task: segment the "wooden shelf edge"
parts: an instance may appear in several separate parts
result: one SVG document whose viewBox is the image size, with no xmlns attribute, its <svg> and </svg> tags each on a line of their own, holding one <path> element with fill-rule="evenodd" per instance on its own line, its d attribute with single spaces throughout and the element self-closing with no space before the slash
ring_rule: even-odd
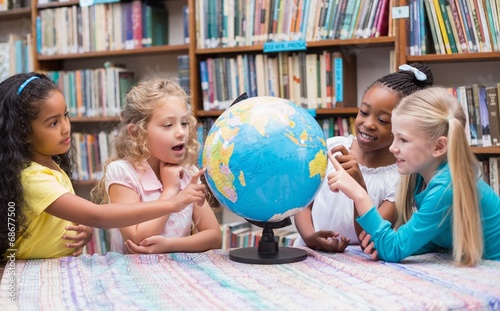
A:
<svg viewBox="0 0 500 311">
<path fill-rule="evenodd" d="M 98 52 L 82 53 L 75 54 L 55 55 L 45 56 L 47 55 L 38 55 L 38 61 L 48 61 L 70 59 L 93 58 L 105 57 L 114 56 L 124 56 L 144 54 L 169 53 L 173 54 L 180 53 L 188 53 L 189 49 L 189 45 L 185 44 L 175 45 L 162 46 L 148 47 L 136 49 L 103 51 Z"/>
<path fill-rule="evenodd" d="M 316 112 L 317 115 L 346 115 L 357 114 L 360 108 L 356 107 L 340 107 L 338 108 L 330 108 L 324 109 L 326 108 L 321 109 L 317 109 Z"/>
<path fill-rule="evenodd" d="M 470 147 L 473 153 L 477 155 L 479 155 L 484 154 L 484 155 L 488 154 L 492 154 L 492 155 L 496 154 L 500 155 L 500 147 Z"/>
<path fill-rule="evenodd" d="M 5 21 L 9 20 L 13 20 L 24 17 L 29 18 L 31 17 L 31 7 L 22 7 L 24 8 L 19 8 L 10 10 L 0 11 L 0 20 Z"/>
<path fill-rule="evenodd" d="M 118 122 L 120 121 L 120 117 L 116 116 L 111 116 L 107 117 L 103 116 L 104 117 L 70 117 L 70 118 L 71 123 L 91 123 L 108 122 L 112 123 L 113 122 Z"/>
<path fill-rule="evenodd" d="M 50 3 L 37 5 L 37 10 L 39 10 L 51 8 L 64 7 L 68 6 L 79 5 L 79 0 L 71 0 L 67 1 L 63 1 L 53 2 Z"/>
<path fill-rule="evenodd" d="M 358 113 L 359 108 L 357 107 L 341 107 L 337 108 L 326 108 L 316 109 L 316 115 L 326 116 L 327 115 L 354 115 Z M 213 110 L 209 111 L 203 110 L 199 110 L 197 111 L 196 112 L 196 116 L 199 117 L 217 117 L 221 115 L 224 111 L 225 110 Z"/>
<path fill-rule="evenodd" d="M 437 63 L 442 62 L 474 62 L 491 61 L 500 60 L 500 52 L 477 52 L 473 53 L 467 53 L 445 54 L 432 54 L 415 56 L 407 55 L 407 63 L 414 62 L 425 62 L 429 63 L 433 62 Z"/>
<path fill-rule="evenodd" d="M 327 40 L 315 41 L 311 41 L 307 42 L 307 48 L 322 48 L 336 46 L 351 46 L 360 48 L 382 46 L 390 46 L 395 44 L 395 37 L 391 36 L 391 37 L 386 36 L 384 37 L 373 38 L 359 39 Z M 196 49 L 195 54 L 203 55 L 204 54 L 216 54 L 229 53 L 252 52 L 263 52 L 263 44 L 257 44 L 250 46 L 245 46 L 229 47 Z"/>
</svg>

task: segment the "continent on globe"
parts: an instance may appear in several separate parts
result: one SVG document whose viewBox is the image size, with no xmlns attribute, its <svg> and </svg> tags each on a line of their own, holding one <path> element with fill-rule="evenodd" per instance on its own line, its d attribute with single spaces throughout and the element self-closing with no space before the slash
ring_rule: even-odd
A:
<svg viewBox="0 0 500 311">
<path fill-rule="evenodd" d="M 308 205 L 314 198 L 324 178 L 327 165 L 326 144 L 323 132 L 317 121 L 304 109 L 288 100 L 275 97 L 262 96 L 245 99 L 228 108 L 215 122 L 207 136 L 202 153 L 202 165 L 207 168 L 206 177 L 207 183 L 215 197 L 227 208 L 236 214 L 247 219 L 262 222 L 277 222 L 293 215 Z"/>
</svg>

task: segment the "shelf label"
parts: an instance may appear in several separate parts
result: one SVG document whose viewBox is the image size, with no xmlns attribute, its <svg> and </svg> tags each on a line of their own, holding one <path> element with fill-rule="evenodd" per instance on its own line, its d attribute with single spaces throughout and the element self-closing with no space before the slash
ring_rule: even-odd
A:
<svg viewBox="0 0 500 311">
<path fill-rule="evenodd" d="M 271 53 L 289 51 L 299 51 L 306 50 L 307 46 L 306 41 L 302 40 L 296 40 L 298 41 L 294 41 L 272 42 L 268 42 L 264 43 L 263 53 Z"/>
<path fill-rule="evenodd" d="M 396 7 L 393 7 L 392 10 L 392 18 L 395 19 L 405 18 L 409 18 L 409 6 L 400 6 Z"/>
</svg>

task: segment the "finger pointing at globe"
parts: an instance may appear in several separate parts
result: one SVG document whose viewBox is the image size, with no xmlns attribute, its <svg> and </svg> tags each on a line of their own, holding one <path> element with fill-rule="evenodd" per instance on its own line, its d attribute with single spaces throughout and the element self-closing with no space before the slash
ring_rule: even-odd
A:
<svg viewBox="0 0 500 311">
<path fill-rule="evenodd" d="M 333 165 L 336 170 L 327 176 L 328 180 L 328 184 L 331 190 L 335 192 L 341 191 L 347 196 L 353 200 L 359 216 L 364 215 L 373 205 L 372 201 L 363 187 L 350 175 L 345 170 L 333 154 L 329 152 L 328 157 L 330 161 Z"/>
</svg>

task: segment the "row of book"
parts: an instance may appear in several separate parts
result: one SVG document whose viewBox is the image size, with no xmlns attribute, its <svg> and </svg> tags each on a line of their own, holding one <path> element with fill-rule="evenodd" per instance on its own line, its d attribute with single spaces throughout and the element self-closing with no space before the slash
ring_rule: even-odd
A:
<svg viewBox="0 0 500 311">
<path fill-rule="evenodd" d="M 222 249 L 253 247 L 258 247 L 262 234 L 262 228 L 252 226 L 248 221 L 239 221 L 221 225 L 222 239 Z M 276 229 L 274 231 L 275 240 L 277 241 L 279 246 L 292 246 L 299 234 L 295 231 L 287 227 L 286 228 Z"/>
<path fill-rule="evenodd" d="M 24 7 L 24 0 L 0 0 L 0 11 L 4 11 L 21 8 Z"/>
<path fill-rule="evenodd" d="M 297 40 L 314 41 L 336 39 L 364 38 L 386 36 L 392 31 L 392 24 L 390 16 L 390 8 L 392 0 L 377 0 L 371 1 L 349 0 L 225 0 L 196 0 L 197 37 L 198 48 L 208 48 L 242 46 L 263 43 L 269 41 L 284 41 Z"/>
<path fill-rule="evenodd" d="M 409 39 L 410 55 L 466 53 L 473 52 L 485 52 L 500 51 L 500 2 L 493 0 L 410 0 Z"/>
<path fill-rule="evenodd" d="M 456 88 L 449 88 L 449 90 L 458 100 L 466 113 L 467 120 L 466 127 L 466 133 L 470 146 L 480 146 L 484 147 L 495 146 L 500 146 L 500 106 L 499 102 L 500 82 L 495 86 L 486 87 L 480 84 L 476 84 L 465 86 L 460 86 Z"/>
<path fill-rule="evenodd" d="M 93 228 L 93 234 L 92 239 L 88 242 L 84 248 L 84 254 L 88 254 L 91 255 L 95 254 L 100 255 L 104 255 L 110 251 L 110 247 L 109 234 L 106 229 L 97 228 Z"/>
<path fill-rule="evenodd" d="M 117 129 L 109 129 L 107 130 L 102 130 L 92 133 L 72 132 L 72 138 L 73 144 L 75 147 L 74 152 L 76 153 L 74 157 L 76 159 L 77 169 L 74 176 L 72 176 L 73 180 L 99 180 L 102 176 L 103 171 L 102 164 L 104 164 L 110 155 L 110 149 L 111 143 L 117 135 Z"/>
<path fill-rule="evenodd" d="M 138 0 L 128 2 L 121 2 L 88 6 L 71 6 L 40 10 L 36 20 L 37 38 L 37 51 L 43 55 L 55 55 L 142 48 L 151 46 L 168 45 L 168 12 L 163 2 L 142 2 Z"/>
<path fill-rule="evenodd" d="M 8 34 L 8 42 L 0 42 L 0 82 L 12 75 L 24 72 L 32 71 L 34 67 L 31 55 L 32 53 L 32 38 L 30 34 L 27 34 L 26 37 L 13 34 Z"/>
<path fill-rule="evenodd" d="M 119 65 L 114 65 L 108 62 L 104 67 L 95 69 L 85 69 L 70 71 L 50 71 L 46 73 L 58 86 L 65 98 L 70 116 L 83 117 L 114 116 L 119 116 L 125 103 L 125 95 L 136 82 L 135 76 L 134 72 Z"/>
<path fill-rule="evenodd" d="M 203 105 L 203 110 L 226 110 L 235 98 L 245 92 L 251 97 L 256 96 L 274 96 L 289 99 L 302 107 L 314 109 L 321 108 L 351 107 L 356 105 L 355 94 L 356 76 L 352 74 L 355 70 L 355 56 L 351 55 L 345 58 L 341 52 L 324 51 L 320 53 L 280 53 L 276 55 L 266 54 L 240 54 L 234 57 L 210 58 L 199 62 Z M 343 92 L 346 84 L 351 88 L 349 92 Z"/>
<path fill-rule="evenodd" d="M 484 179 L 491 187 L 497 195 L 500 195 L 500 157 L 494 156 L 488 157 L 490 158 L 480 160 L 483 167 Z"/>
</svg>

